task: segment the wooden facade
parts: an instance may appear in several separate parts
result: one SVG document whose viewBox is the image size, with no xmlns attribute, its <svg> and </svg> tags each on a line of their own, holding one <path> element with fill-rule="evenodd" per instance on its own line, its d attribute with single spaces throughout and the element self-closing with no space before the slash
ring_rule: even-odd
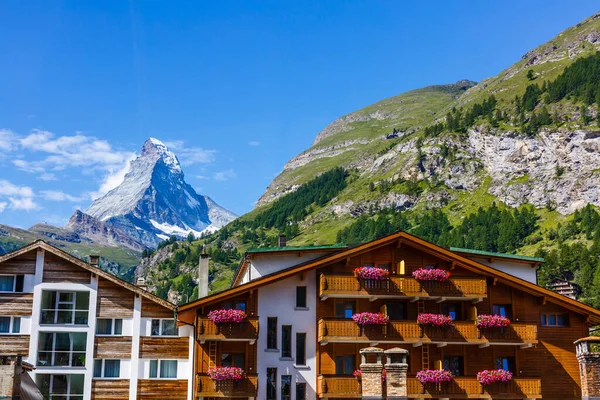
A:
<svg viewBox="0 0 600 400">
<path fill-rule="evenodd" d="M 600 312 L 582 304 L 487 266 L 400 232 L 385 238 L 292 267 L 184 306 L 180 308 L 180 317 L 196 323 L 198 339 L 196 357 L 196 396 L 226 397 L 205 374 L 210 367 L 219 364 L 220 354 L 227 352 L 244 352 L 246 359 L 246 372 L 262 374 L 251 361 L 264 346 L 254 346 L 241 340 L 254 320 L 249 317 L 246 327 L 222 332 L 205 318 L 208 310 L 221 307 L 235 298 L 247 296 L 257 288 L 311 270 L 316 270 L 316 336 L 307 340 L 317 341 L 316 397 L 330 399 L 361 398 L 360 383 L 351 373 L 360 367 L 359 349 L 374 345 L 383 349 L 401 347 L 409 351 L 408 397 L 418 399 L 440 398 L 459 399 L 581 399 L 579 368 L 573 341 L 586 336 L 590 325 L 600 324 Z M 445 362 L 460 365 L 451 383 L 424 387 L 415 377 L 418 371 L 443 367 Z M 497 369 L 498 359 L 509 364 L 514 377 L 509 383 L 483 386 L 477 381 L 476 374 L 486 369 Z M 354 312 L 381 312 L 392 318 L 386 325 L 361 327 L 346 315 L 339 315 L 340 303 Z M 417 315 L 423 313 L 446 313 L 451 308 L 456 318 L 452 327 L 444 329 L 420 326 L 417 322 Z M 501 306 L 511 320 L 511 325 L 504 328 L 479 329 L 475 324 L 476 315 L 491 314 Z M 365 265 L 378 266 L 390 270 L 390 278 L 379 282 L 365 282 L 353 276 L 353 269 Z M 451 277 L 448 282 L 422 283 L 411 277 L 414 270 L 429 267 L 450 270 Z M 551 326 L 541 323 L 549 314 L 554 322 L 559 315 L 562 326 Z M 338 364 L 345 357 L 353 363 L 350 369 Z M 252 310 L 252 315 L 260 314 L 262 310 Z M 239 397 L 251 396 L 246 393 L 237 393 Z"/>
</svg>

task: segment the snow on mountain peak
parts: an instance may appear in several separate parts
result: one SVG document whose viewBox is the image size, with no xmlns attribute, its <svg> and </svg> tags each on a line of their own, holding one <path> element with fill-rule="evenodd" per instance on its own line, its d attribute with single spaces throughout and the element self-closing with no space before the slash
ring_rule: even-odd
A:
<svg viewBox="0 0 600 400">
<path fill-rule="evenodd" d="M 168 149 L 168 147 L 161 141 L 155 138 L 149 138 L 144 144 L 142 150 L 142 157 L 147 156 L 152 156 L 156 155 L 170 168 L 175 171 L 181 173 L 182 171 L 179 161 L 174 153 Z"/>
</svg>

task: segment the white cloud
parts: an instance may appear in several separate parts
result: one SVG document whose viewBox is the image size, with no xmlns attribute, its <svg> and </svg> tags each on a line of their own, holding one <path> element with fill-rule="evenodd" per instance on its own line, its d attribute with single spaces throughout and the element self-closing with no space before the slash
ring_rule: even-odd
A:
<svg viewBox="0 0 600 400">
<path fill-rule="evenodd" d="M 247 143 L 249 144 L 247 145 L 252 146 L 260 146 L 260 142 L 258 141 L 251 141 Z"/>
<path fill-rule="evenodd" d="M 214 174 L 214 179 L 218 181 L 226 181 L 230 179 L 234 178 L 237 176 L 234 170 L 233 169 L 229 169 L 229 170 L 218 172 Z"/>
<path fill-rule="evenodd" d="M 131 166 L 131 161 L 135 160 L 135 155 L 133 152 L 124 162 L 121 166 L 113 169 L 109 170 L 98 190 L 90 193 L 90 198 L 94 200 L 101 197 L 108 192 L 113 189 L 120 185 L 123 181 L 125 176 L 129 171 Z"/>
<path fill-rule="evenodd" d="M 53 181 L 57 180 L 56 176 L 52 173 L 42 173 L 41 175 L 37 177 L 38 180 L 47 181 Z"/>
<path fill-rule="evenodd" d="M 85 197 L 78 197 L 70 195 L 58 190 L 47 190 L 45 191 L 41 191 L 40 193 L 45 200 L 54 201 L 64 201 L 77 202 L 81 201 L 85 199 Z"/>
<path fill-rule="evenodd" d="M 215 161 L 215 150 L 208 150 L 198 147 L 185 147 L 184 141 L 172 141 L 170 142 L 165 142 L 165 145 L 171 150 L 175 152 L 181 164 L 185 166 L 200 163 L 211 163 Z"/>
<path fill-rule="evenodd" d="M 0 150 L 6 152 L 14 150 L 17 144 L 17 137 L 12 131 L 4 129 L 0 129 Z"/>
<path fill-rule="evenodd" d="M 8 203 L 6 202 L 0 202 L 0 213 L 3 212 L 6 207 Z"/>
<path fill-rule="evenodd" d="M 201 175 L 197 175 L 196 178 L 202 180 L 209 180 L 210 178 L 211 177 Z"/>
<path fill-rule="evenodd" d="M 34 202 L 33 198 L 28 197 L 18 198 L 14 198 L 10 197 L 9 199 L 11 203 L 11 208 L 15 210 L 23 210 L 27 211 L 40 209 L 40 206 Z"/>
<path fill-rule="evenodd" d="M 40 208 L 33 199 L 35 195 L 32 189 L 27 186 L 19 186 L 0 178 L 0 197 L 7 197 L 10 202 L 10 208 L 16 210 L 32 210 Z M 7 203 L 3 202 L 2 210 L 7 207 Z"/>
<path fill-rule="evenodd" d="M 19 169 L 27 172 L 34 173 L 42 173 L 46 170 L 38 163 L 29 161 L 26 161 L 22 159 L 15 159 L 14 161 L 13 159 L 13 164 Z"/>
</svg>

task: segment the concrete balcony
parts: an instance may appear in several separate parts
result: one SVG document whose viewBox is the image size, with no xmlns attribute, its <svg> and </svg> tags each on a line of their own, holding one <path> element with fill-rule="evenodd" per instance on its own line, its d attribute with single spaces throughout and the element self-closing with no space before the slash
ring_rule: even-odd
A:
<svg viewBox="0 0 600 400">
<path fill-rule="evenodd" d="M 476 327 L 473 321 L 455 321 L 454 326 L 446 328 L 440 328 L 428 326 L 422 326 L 413 321 L 391 321 L 385 325 L 360 326 L 350 319 L 321 318 L 318 325 L 318 340 L 323 345 L 330 343 L 366 343 L 373 345 L 380 343 L 408 343 L 418 346 L 424 344 L 436 344 L 440 347 L 450 344 L 478 345 L 483 348 L 492 345 L 515 345 L 525 348 L 537 343 L 537 325 L 531 324 L 512 324 L 507 327 L 481 330 Z"/>
<path fill-rule="evenodd" d="M 380 298 L 408 298 L 414 301 L 421 299 L 437 300 L 439 301 L 452 300 L 479 302 L 487 297 L 487 283 L 485 278 L 451 277 L 447 282 L 420 282 L 412 277 L 400 275 L 392 275 L 387 279 L 379 281 L 358 279 L 351 274 L 320 274 L 320 296 L 322 300 L 329 298 L 368 298 L 372 300 Z"/>
<path fill-rule="evenodd" d="M 213 380 L 206 374 L 197 374 L 197 383 L 196 398 L 200 397 L 205 398 L 217 397 L 230 398 L 242 398 L 257 397 L 258 381 L 258 374 L 248 374 L 240 381 L 225 381 L 217 382 Z"/>
<path fill-rule="evenodd" d="M 257 317 L 248 317 L 238 324 L 216 324 L 207 317 L 198 317 L 198 333 L 197 337 L 199 342 L 203 343 L 206 341 L 221 341 L 225 340 L 238 341 L 247 341 L 254 343 L 258 337 L 259 322 Z"/>
</svg>

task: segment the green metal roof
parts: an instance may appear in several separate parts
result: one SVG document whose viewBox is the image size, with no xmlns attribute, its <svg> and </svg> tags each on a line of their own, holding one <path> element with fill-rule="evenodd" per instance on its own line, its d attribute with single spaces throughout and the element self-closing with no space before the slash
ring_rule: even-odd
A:
<svg viewBox="0 0 600 400">
<path fill-rule="evenodd" d="M 450 247 L 449 250 L 455 252 L 460 252 L 491 257 L 498 257 L 515 259 L 536 262 L 543 262 L 546 261 L 542 258 L 536 257 L 511 254 L 492 252 L 485 251 L 479 250 L 467 249 L 454 247 Z"/>
<path fill-rule="evenodd" d="M 347 244 L 331 244 L 327 245 L 319 245 L 297 246 L 271 247 L 251 248 L 246 253 L 253 253 L 287 251 L 295 251 L 316 250 L 339 249 L 347 248 Z"/>
</svg>

